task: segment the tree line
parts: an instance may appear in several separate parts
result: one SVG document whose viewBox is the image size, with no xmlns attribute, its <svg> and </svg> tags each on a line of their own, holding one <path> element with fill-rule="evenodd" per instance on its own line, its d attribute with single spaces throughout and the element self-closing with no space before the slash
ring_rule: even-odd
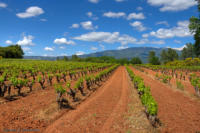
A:
<svg viewBox="0 0 200 133">
<path fill-rule="evenodd" d="M 22 46 L 16 45 L 9 45 L 11 46 L 4 47 L 0 47 L 0 58 L 23 58 L 24 53 L 21 47 Z"/>
<path fill-rule="evenodd" d="M 166 63 L 175 61 L 176 60 L 184 60 L 187 58 L 193 58 L 197 57 L 194 52 L 194 45 L 191 44 L 191 43 L 187 43 L 185 48 L 182 49 L 180 56 L 175 49 L 170 48 L 162 50 L 160 54 L 160 57 L 156 56 L 156 55 L 155 51 L 150 51 L 148 57 L 148 63 L 154 65 L 166 64 Z M 107 63 L 116 63 L 124 65 L 125 64 L 141 64 L 143 63 L 141 58 L 139 57 L 134 57 L 130 59 L 125 58 L 117 59 L 113 57 L 106 56 L 98 57 L 92 57 L 80 58 L 80 57 L 76 55 L 72 55 L 71 59 L 65 56 L 62 59 L 58 57 L 57 60 L 72 61 L 84 62 L 88 62 Z"/>
</svg>

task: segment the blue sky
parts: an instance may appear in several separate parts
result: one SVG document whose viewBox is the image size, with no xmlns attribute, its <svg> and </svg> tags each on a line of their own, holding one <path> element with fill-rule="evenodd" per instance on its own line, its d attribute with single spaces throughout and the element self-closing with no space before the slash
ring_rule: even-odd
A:
<svg viewBox="0 0 200 133">
<path fill-rule="evenodd" d="M 197 16 L 197 3 L 193 0 L 0 0 L 0 46 L 7 46 L 11 44 L 17 44 L 21 45 L 25 52 L 25 55 L 57 56 L 77 54 L 78 55 L 100 51 L 114 49 L 121 49 L 131 47 L 168 47 L 182 49 L 187 42 L 194 42 L 193 38 L 188 28 L 189 20 L 190 16 Z"/>
</svg>

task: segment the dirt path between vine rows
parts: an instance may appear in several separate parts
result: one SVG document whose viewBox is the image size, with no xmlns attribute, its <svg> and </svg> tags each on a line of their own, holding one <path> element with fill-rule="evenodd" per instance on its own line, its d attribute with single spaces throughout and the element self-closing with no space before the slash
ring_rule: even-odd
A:
<svg viewBox="0 0 200 133">
<path fill-rule="evenodd" d="M 199 133 L 200 131 L 200 101 L 195 99 L 191 99 L 191 98 L 186 96 L 182 93 L 174 90 L 168 86 L 165 85 L 159 81 L 154 79 L 139 71 L 132 67 L 131 68 L 135 74 L 140 76 L 143 78 L 146 85 L 151 87 L 151 91 L 153 96 L 157 102 L 158 104 L 158 116 L 163 124 L 162 132 L 165 133 Z"/>
<path fill-rule="evenodd" d="M 38 132 L 42 132 L 47 126 L 57 119 L 70 110 L 69 108 L 64 108 L 66 109 L 59 110 L 58 107 L 56 100 L 56 95 L 54 87 L 46 85 L 48 87 L 43 90 L 41 88 L 39 84 L 38 83 L 34 85 L 34 89 L 35 90 L 30 93 L 28 93 L 25 97 L 21 96 L 17 99 L 13 101 L 9 101 L 2 98 L 0 100 L 0 133 L 8 132 L 11 133 L 20 132 L 24 132 L 26 131 L 30 133 L 32 131 Z M 70 100 L 70 104 L 74 107 L 75 107 L 88 98 L 94 92 L 90 92 L 86 91 L 88 89 L 84 90 L 86 94 L 85 96 L 80 96 L 82 95 L 78 93 L 78 97 L 82 100 L 75 102 L 71 102 Z M 53 83 L 57 83 L 54 78 Z M 72 81 L 73 86 L 76 81 Z M 96 73 L 92 73 L 94 74 L 98 73 L 97 71 Z"/>
<path fill-rule="evenodd" d="M 176 81 L 180 81 L 184 86 L 184 90 L 179 90 L 183 93 L 184 93 L 189 96 L 193 98 L 194 98 L 195 93 L 195 89 L 194 88 L 191 84 L 187 76 L 186 75 L 186 80 L 179 80 L 174 77 L 171 79 L 171 84 L 173 87 L 173 88 L 177 90 L 176 85 Z M 148 75 L 152 77 L 152 78 L 155 77 L 155 76 L 157 73 L 161 75 L 161 72 L 159 72 L 159 73 L 146 68 L 143 68 L 144 71 L 150 73 Z"/>
<path fill-rule="evenodd" d="M 114 73 L 104 84 L 104 85 L 98 88 L 97 92 L 89 98 L 74 110 L 70 111 L 57 120 L 49 126 L 48 126 L 44 132 L 49 133 L 68 133 L 66 132 L 75 133 L 83 132 L 86 133 L 94 133 L 98 132 L 105 133 L 124 132 L 122 133 L 129 132 L 135 132 L 140 133 L 147 132 L 151 132 L 152 127 L 146 117 L 143 106 L 141 104 L 136 91 L 131 91 L 133 88 L 127 73 L 124 67 L 119 67 Z"/>
</svg>

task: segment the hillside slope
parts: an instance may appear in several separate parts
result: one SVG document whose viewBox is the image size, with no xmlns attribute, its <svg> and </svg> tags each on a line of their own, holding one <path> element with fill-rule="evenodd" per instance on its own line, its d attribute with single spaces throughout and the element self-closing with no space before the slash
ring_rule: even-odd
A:
<svg viewBox="0 0 200 133">
<path fill-rule="evenodd" d="M 160 54 L 163 49 L 168 49 L 166 48 L 162 48 L 146 47 L 131 47 L 133 48 L 129 48 L 120 50 L 110 50 L 99 52 L 89 54 L 81 55 L 80 57 L 84 58 L 87 57 L 95 57 L 108 56 L 112 56 L 118 59 L 121 58 L 126 58 L 130 59 L 134 57 L 140 57 L 144 63 L 146 63 L 148 59 L 148 55 L 150 51 L 154 51 L 156 52 L 156 56 L 160 56 Z M 25 59 L 32 59 L 49 60 L 56 60 L 56 57 L 40 56 L 24 56 Z M 180 51 L 176 51 L 179 53 L 180 55 Z M 64 57 L 59 57 L 62 58 Z"/>
</svg>

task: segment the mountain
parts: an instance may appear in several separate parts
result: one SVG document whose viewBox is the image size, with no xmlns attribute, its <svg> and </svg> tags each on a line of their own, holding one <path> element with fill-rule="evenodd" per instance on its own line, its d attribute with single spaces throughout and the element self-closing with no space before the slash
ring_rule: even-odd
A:
<svg viewBox="0 0 200 133">
<path fill-rule="evenodd" d="M 162 48 L 146 47 L 131 47 L 133 48 L 129 48 L 120 50 L 110 50 L 99 52 L 88 54 L 78 56 L 82 58 L 91 57 L 95 57 L 108 56 L 112 56 L 118 59 L 122 58 L 126 58 L 130 59 L 134 57 L 140 57 L 144 63 L 147 63 L 148 57 L 149 52 L 151 51 L 155 51 L 156 55 L 160 57 L 160 54 L 162 50 L 166 49 L 168 48 Z M 25 59 L 32 59 L 49 60 L 56 60 L 57 57 L 40 56 L 24 56 Z M 180 51 L 177 50 L 177 53 L 180 54 Z M 64 57 L 59 57 L 62 58 Z"/>
<path fill-rule="evenodd" d="M 118 59 L 122 58 L 126 58 L 130 59 L 134 57 L 140 57 L 144 63 L 147 63 L 148 59 L 149 52 L 151 51 L 155 51 L 156 55 L 160 57 L 160 55 L 161 51 L 165 49 L 166 50 L 168 49 L 166 48 L 162 48 L 146 47 L 131 47 L 133 48 L 129 48 L 120 50 L 111 50 L 99 52 L 88 54 L 80 56 L 81 57 L 95 57 L 108 56 L 112 56 Z M 180 51 L 177 50 L 177 53 L 180 54 Z"/>
<path fill-rule="evenodd" d="M 25 56 L 22 58 L 26 59 L 39 60 L 47 60 L 54 61 L 58 58 L 57 57 L 49 56 Z"/>
</svg>

